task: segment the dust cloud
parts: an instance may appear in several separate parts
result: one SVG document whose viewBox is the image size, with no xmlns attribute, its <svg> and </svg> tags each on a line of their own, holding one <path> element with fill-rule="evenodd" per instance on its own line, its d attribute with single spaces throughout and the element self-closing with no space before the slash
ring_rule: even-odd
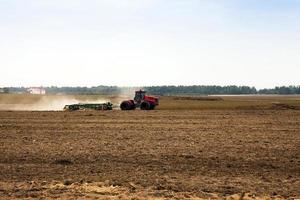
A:
<svg viewBox="0 0 300 200">
<path fill-rule="evenodd" d="M 64 106 L 67 105 L 81 103 L 102 103 L 111 102 L 115 102 L 114 97 L 113 99 L 94 96 L 88 96 L 80 95 L 76 96 L 68 95 L 44 95 L 46 96 L 38 95 L 8 95 L 3 97 L 2 95 L 0 98 L 0 110 L 19 111 L 59 111 L 63 110 Z"/>
<path fill-rule="evenodd" d="M 63 110 L 64 106 L 66 105 L 82 103 L 103 103 L 112 102 L 114 109 L 118 108 L 122 101 L 129 100 L 134 98 L 135 91 L 143 88 L 124 88 L 116 94 L 112 95 L 78 95 L 56 94 L 39 95 L 25 94 L 0 94 L 0 110 L 19 111 L 59 111 Z"/>
</svg>

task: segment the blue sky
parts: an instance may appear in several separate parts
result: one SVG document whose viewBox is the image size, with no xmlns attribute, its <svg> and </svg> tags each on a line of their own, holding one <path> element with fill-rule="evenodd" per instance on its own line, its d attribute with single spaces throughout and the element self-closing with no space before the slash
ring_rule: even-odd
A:
<svg viewBox="0 0 300 200">
<path fill-rule="evenodd" d="M 128 86 L 159 85 L 232 85 L 248 85 L 260 88 L 282 85 L 300 85 L 300 1 L 292 0 L 101 0 L 53 0 L 49 1 L 25 0 L 0 0 L 0 67 L 2 76 L 0 82 L 0 86 L 38 86 L 42 85 L 75 86 L 112 85 Z"/>
</svg>

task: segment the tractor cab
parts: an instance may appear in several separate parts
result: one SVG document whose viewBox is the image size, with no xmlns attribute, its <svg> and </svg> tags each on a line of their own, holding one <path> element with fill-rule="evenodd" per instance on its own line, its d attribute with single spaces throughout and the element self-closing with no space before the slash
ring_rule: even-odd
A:
<svg viewBox="0 0 300 200">
<path fill-rule="evenodd" d="M 142 102 L 140 101 L 144 100 L 146 91 L 140 90 L 136 91 L 135 90 L 135 94 L 134 101 L 138 102 Z"/>
</svg>

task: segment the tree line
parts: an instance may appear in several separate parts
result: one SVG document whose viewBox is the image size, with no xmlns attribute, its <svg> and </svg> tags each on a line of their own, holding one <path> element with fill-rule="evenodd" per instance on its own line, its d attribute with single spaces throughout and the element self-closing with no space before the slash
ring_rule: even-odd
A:
<svg viewBox="0 0 300 200">
<path fill-rule="evenodd" d="M 150 94 L 157 95 L 181 95 L 179 94 L 188 95 L 228 95 L 251 94 L 300 94 L 300 86 L 284 86 L 267 89 L 262 89 L 258 90 L 254 87 L 244 86 L 238 86 L 234 85 L 230 86 L 206 86 L 202 85 L 184 86 L 160 86 L 138 87 L 129 87 L 107 86 L 102 86 L 88 87 L 59 87 L 55 86 L 49 87 L 43 87 L 46 91 L 46 93 L 53 94 L 120 94 L 124 93 L 129 94 L 136 90 L 141 88 L 145 90 Z M 6 87 L 1 90 L 7 93 L 26 93 L 28 88 L 22 87 Z"/>
</svg>

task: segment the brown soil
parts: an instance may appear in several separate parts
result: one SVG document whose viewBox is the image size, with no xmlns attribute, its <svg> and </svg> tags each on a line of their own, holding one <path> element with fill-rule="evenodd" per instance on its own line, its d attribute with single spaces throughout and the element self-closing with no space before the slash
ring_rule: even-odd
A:
<svg viewBox="0 0 300 200">
<path fill-rule="evenodd" d="M 137 110 L 128 112 L 116 111 L 82 112 L 15 112 L 0 111 L 0 198 L 32 198 L 45 197 L 54 198 L 58 197 L 65 198 L 97 198 L 112 199 L 175 198 L 179 199 L 216 198 L 246 199 L 253 198 L 300 198 L 300 110 L 214 110 L 192 111 L 166 111 L 158 110 L 147 112 Z"/>
<path fill-rule="evenodd" d="M 214 96 L 180 96 L 176 97 L 170 97 L 173 98 L 175 100 L 184 100 L 199 101 L 222 101 L 224 100 L 220 97 Z"/>
</svg>

